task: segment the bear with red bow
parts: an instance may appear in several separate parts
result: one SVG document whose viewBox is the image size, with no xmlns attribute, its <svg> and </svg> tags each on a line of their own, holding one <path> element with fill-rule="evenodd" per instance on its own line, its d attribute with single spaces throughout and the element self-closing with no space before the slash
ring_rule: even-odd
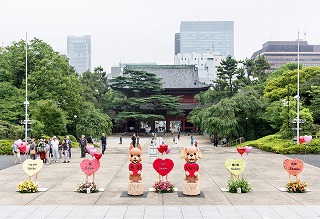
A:
<svg viewBox="0 0 320 219">
<path fill-rule="evenodd" d="M 129 151 L 129 159 L 131 163 L 129 165 L 129 182 L 142 182 L 142 164 L 140 163 L 142 160 L 142 148 L 140 144 L 137 145 L 137 147 L 134 147 L 131 143 Z"/>
<path fill-rule="evenodd" d="M 197 147 L 191 146 L 189 147 L 185 147 L 181 152 L 181 158 L 184 158 L 187 162 L 184 166 L 184 181 L 188 183 L 195 183 L 199 181 L 199 175 L 198 170 L 199 172 L 199 166 L 196 162 L 198 159 L 202 157 L 202 155 L 199 148 Z"/>
</svg>

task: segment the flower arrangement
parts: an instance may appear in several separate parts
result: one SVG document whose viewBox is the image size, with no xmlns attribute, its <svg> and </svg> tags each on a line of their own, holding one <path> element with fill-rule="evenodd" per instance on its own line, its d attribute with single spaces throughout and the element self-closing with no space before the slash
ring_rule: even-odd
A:
<svg viewBox="0 0 320 219">
<path fill-rule="evenodd" d="M 296 181 L 291 181 L 287 183 L 286 188 L 288 192 L 293 193 L 305 193 L 307 189 L 307 185 L 306 182 L 302 182 L 299 180 L 294 180 Z"/>
<path fill-rule="evenodd" d="M 18 191 L 21 193 L 34 193 L 38 191 L 38 184 L 31 181 L 32 180 L 28 181 L 26 180 L 18 184 Z"/>
<path fill-rule="evenodd" d="M 241 179 L 235 180 L 236 179 L 231 179 L 227 181 L 227 188 L 229 192 L 233 193 L 237 193 L 238 188 L 241 188 L 241 193 L 251 192 L 250 191 L 252 190 L 250 186 L 250 184 L 246 178 L 247 177 L 241 177 Z"/>
<path fill-rule="evenodd" d="M 78 185 L 77 192 L 82 193 L 88 193 L 89 190 L 91 192 L 89 193 L 94 193 L 98 192 L 97 184 L 94 182 L 89 181 L 87 182 L 82 182 Z"/>
<path fill-rule="evenodd" d="M 155 192 L 160 193 L 173 193 L 174 191 L 174 184 L 168 181 L 162 181 L 160 180 L 159 182 L 155 182 L 154 186 L 153 187 L 155 190 Z"/>
</svg>

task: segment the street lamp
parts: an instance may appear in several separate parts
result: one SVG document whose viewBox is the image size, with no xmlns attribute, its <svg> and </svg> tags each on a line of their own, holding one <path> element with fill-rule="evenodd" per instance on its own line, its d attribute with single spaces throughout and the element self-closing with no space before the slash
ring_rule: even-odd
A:
<svg viewBox="0 0 320 219">
<path fill-rule="evenodd" d="M 298 55 L 297 53 L 298 60 L 298 64 L 297 68 L 298 66 L 297 77 L 297 94 L 295 100 L 296 98 L 297 104 L 297 128 L 296 137 L 297 141 L 296 139 L 298 146 L 299 144 L 300 128 L 300 117 L 299 110 L 300 112 L 299 107 L 299 98 L 300 100 L 299 94 L 300 78 L 299 80 L 300 74 L 300 69 L 299 60 L 300 56 L 299 56 L 300 51 L 299 32 L 298 30 Z"/>
<path fill-rule="evenodd" d="M 76 125 L 77 121 L 77 115 L 74 115 L 74 129 L 75 133 L 74 131 L 75 135 L 76 140 L 77 138 L 77 134 L 76 127 L 77 123 Z"/>
<path fill-rule="evenodd" d="M 245 120 L 246 118 L 246 130 L 245 137 L 245 141 L 247 141 L 247 130 L 248 122 L 248 118 L 246 116 Z"/>
</svg>

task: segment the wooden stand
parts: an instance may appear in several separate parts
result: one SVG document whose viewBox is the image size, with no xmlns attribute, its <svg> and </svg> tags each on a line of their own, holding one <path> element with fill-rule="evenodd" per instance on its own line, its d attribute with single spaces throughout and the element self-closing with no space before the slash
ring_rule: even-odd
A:
<svg viewBox="0 0 320 219">
<path fill-rule="evenodd" d="M 143 195 L 143 183 L 141 182 L 142 183 L 134 182 L 129 182 L 128 185 L 128 195 L 137 196 Z"/>
<path fill-rule="evenodd" d="M 184 182 L 183 185 L 183 193 L 184 195 L 195 196 L 200 195 L 200 183 L 198 182 L 192 183 Z"/>
</svg>

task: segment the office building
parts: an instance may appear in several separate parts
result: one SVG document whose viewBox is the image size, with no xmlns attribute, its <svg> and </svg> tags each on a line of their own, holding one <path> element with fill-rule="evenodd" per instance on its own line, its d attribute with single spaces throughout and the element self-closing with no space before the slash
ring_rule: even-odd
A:
<svg viewBox="0 0 320 219">
<path fill-rule="evenodd" d="M 271 66 L 268 72 L 270 72 L 283 65 L 290 62 L 297 62 L 298 58 L 298 41 L 269 41 L 263 44 L 263 48 L 255 52 L 252 56 L 252 58 L 256 58 L 263 55 Z M 300 63 L 304 66 L 320 66 L 320 45 L 308 45 L 307 41 L 299 40 L 299 54 L 300 58 L 299 59 Z"/>
<path fill-rule="evenodd" d="M 179 53 L 175 55 L 175 59 L 174 64 L 177 65 L 195 65 L 198 69 L 199 81 L 203 83 L 210 84 L 212 84 L 213 81 L 217 79 L 217 69 L 221 62 L 223 60 L 227 57 L 220 54 L 222 53 L 218 52 L 206 51 L 207 52 L 191 53 Z"/>
<path fill-rule="evenodd" d="M 67 56 L 69 59 L 69 64 L 74 67 L 78 74 L 80 74 L 80 75 L 84 72 L 88 70 L 91 71 L 91 36 L 87 35 L 85 35 L 80 37 L 76 36 L 68 36 L 67 39 Z"/>
<path fill-rule="evenodd" d="M 215 52 L 220 52 L 224 56 L 231 55 L 233 58 L 234 54 L 234 21 L 182 21 L 180 27 L 180 33 L 175 33 L 175 55 L 179 53 L 199 53 L 204 52 L 208 50 Z"/>
</svg>

